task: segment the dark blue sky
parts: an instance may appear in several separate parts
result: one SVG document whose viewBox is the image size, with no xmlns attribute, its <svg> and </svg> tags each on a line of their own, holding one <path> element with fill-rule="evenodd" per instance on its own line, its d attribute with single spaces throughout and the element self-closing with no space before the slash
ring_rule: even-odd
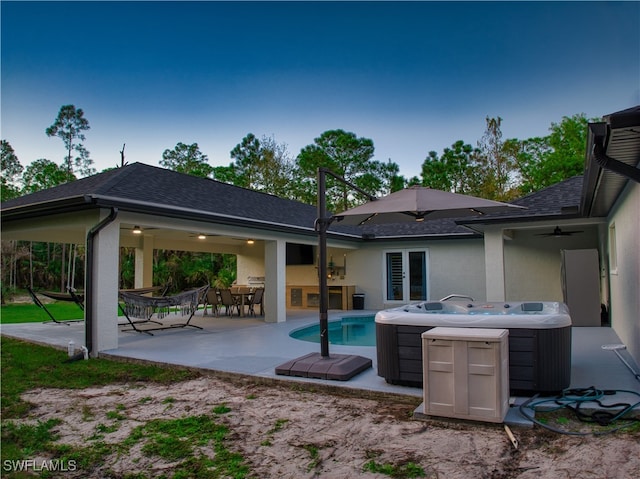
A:
<svg viewBox="0 0 640 479">
<path fill-rule="evenodd" d="M 632 2 L 222 2 L 2 2 L 2 137 L 12 144 L 23 166 L 40 157 L 61 163 L 65 153 L 61 140 L 46 137 L 44 131 L 54 120 L 61 105 L 72 104 L 83 109 L 91 127 L 85 143 L 98 169 L 116 165 L 123 142 L 127 160 L 157 165 L 165 148 L 173 148 L 177 142 L 198 143 L 213 165 L 229 164 L 229 152 L 249 132 L 287 144 L 292 157 L 326 130 L 340 128 L 374 140 L 376 159 L 397 161 L 405 177 L 419 174 L 421 164 L 430 149 L 439 152 L 459 139 L 475 145 L 484 132 L 485 116 L 502 116 L 504 138 L 547 135 L 550 124 L 577 113 L 599 117 L 640 103 L 640 3 Z"/>
</svg>

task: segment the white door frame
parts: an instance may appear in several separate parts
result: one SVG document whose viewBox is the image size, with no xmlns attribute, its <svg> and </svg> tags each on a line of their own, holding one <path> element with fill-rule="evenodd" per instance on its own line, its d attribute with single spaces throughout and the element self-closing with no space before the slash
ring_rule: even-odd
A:
<svg viewBox="0 0 640 479">
<path fill-rule="evenodd" d="M 430 285 L 428 280 L 429 276 L 429 248 L 398 248 L 396 249 L 385 249 L 382 253 L 382 283 L 383 301 L 387 304 L 407 304 L 412 301 L 427 300 L 429 296 Z M 411 299 L 411 276 L 409 273 L 410 264 L 409 259 L 411 253 L 419 253 L 424 254 L 423 272 L 424 286 L 424 298 L 420 299 L 417 298 Z M 388 267 L 388 254 L 395 254 L 400 263 L 397 263 L 396 279 L 402 290 L 402 294 L 396 298 L 389 297 L 388 292 L 388 278 L 389 274 Z"/>
</svg>

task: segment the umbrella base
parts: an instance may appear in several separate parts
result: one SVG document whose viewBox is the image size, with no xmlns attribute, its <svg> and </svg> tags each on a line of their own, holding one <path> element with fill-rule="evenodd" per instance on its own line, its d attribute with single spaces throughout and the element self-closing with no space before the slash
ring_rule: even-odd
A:
<svg viewBox="0 0 640 479">
<path fill-rule="evenodd" d="M 277 375 L 293 376 L 344 381 L 348 380 L 368 368 L 372 367 L 372 363 L 371 359 L 355 355 L 341 355 L 335 354 L 328 357 L 322 357 L 320 353 L 310 353 L 310 354 L 294 359 L 276 367 L 275 371 Z"/>
</svg>

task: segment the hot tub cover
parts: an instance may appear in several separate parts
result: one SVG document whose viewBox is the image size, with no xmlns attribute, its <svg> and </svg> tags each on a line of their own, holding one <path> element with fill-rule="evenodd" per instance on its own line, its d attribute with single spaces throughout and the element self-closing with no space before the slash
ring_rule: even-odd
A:
<svg viewBox="0 0 640 479">
<path fill-rule="evenodd" d="M 441 326 L 446 327 L 469 328 L 543 329 L 553 329 L 571 326 L 571 320 L 567 304 L 559 302 L 537 302 L 533 301 L 521 302 L 471 302 L 447 301 L 445 302 L 423 302 L 380 311 L 376 315 L 374 322 L 384 324 Z"/>
</svg>

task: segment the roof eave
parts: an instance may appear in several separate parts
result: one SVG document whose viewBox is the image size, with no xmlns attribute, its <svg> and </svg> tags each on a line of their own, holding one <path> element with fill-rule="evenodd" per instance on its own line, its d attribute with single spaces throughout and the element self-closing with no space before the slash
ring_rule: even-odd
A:
<svg viewBox="0 0 640 479">
<path fill-rule="evenodd" d="M 640 172 L 637 167 L 640 160 L 640 135 L 638 131 L 640 127 L 640 105 L 632 108 L 605 116 L 603 122 L 589 123 L 583 189 L 581 199 L 581 210 L 584 217 L 599 216 L 606 216 L 609 212 L 626 186 L 629 179 L 640 183 Z"/>
<path fill-rule="evenodd" d="M 482 231 L 479 226 L 489 225 L 508 224 L 541 222 L 569 220 L 583 218 L 583 215 L 579 213 L 563 214 L 546 214 L 526 216 L 498 217 L 482 219 L 458 220 L 455 224 L 466 227 L 474 231 Z"/>
<path fill-rule="evenodd" d="M 54 214 L 74 212 L 90 209 L 96 207 L 91 195 L 78 195 L 51 201 L 46 201 L 2 209 L 2 221 L 7 222 L 27 219 Z"/>
<path fill-rule="evenodd" d="M 441 240 L 462 239 L 474 239 L 481 238 L 482 234 L 476 232 L 470 229 L 469 233 L 439 233 L 419 235 L 407 235 L 385 236 L 374 236 L 374 237 L 363 235 L 362 240 L 365 241 L 404 241 L 402 242 L 411 241 Z"/>
<path fill-rule="evenodd" d="M 190 208 L 166 205 L 159 206 L 155 203 L 105 196 L 97 195 L 93 197 L 97 206 L 104 207 L 117 207 L 122 211 L 145 214 L 156 215 L 161 215 L 165 217 L 177 218 L 198 221 L 206 221 L 231 226 L 235 226 L 254 227 L 258 226 L 262 229 L 273 231 L 288 231 L 295 230 L 299 233 L 315 234 L 312 226 L 308 227 L 277 223 L 267 221 L 222 214 L 209 212 Z"/>
</svg>

